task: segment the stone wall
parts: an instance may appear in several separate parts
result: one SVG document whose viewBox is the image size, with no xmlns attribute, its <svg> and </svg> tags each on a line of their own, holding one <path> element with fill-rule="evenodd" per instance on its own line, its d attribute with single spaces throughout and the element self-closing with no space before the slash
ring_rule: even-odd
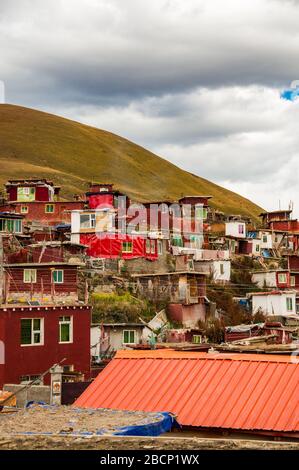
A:
<svg viewBox="0 0 299 470">
<path fill-rule="evenodd" d="M 17 401 L 17 407 L 21 408 L 25 406 L 28 401 L 42 401 L 49 405 L 50 402 L 50 386 L 38 385 L 32 385 L 31 387 L 24 390 L 20 391 L 26 385 L 22 384 L 18 385 L 9 384 L 5 384 L 3 388 L 5 390 L 13 393 L 17 393 L 16 397 Z"/>
</svg>

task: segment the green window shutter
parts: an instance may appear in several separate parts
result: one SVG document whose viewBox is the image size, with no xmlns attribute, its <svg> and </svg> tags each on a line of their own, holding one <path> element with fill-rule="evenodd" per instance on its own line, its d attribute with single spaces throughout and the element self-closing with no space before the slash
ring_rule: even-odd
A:
<svg viewBox="0 0 299 470">
<path fill-rule="evenodd" d="M 135 336 L 134 331 L 130 331 L 129 334 L 130 332 L 130 343 L 134 343 L 135 341 Z"/>
<path fill-rule="evenodd" d="M 53 282 L 56 283 L 63 283 L 63 271 L 61 270 L 54 270 L 53 273 Z"/>
<path fill-rule="evenodd" d="M 65 323 L 60 325 L 60 341 L 63 342 L 69 342 L 70 340 L 70 325 Z"/>
<path fill-rule="evenodd" d="M 22 345 L 31 344 L 32 340 L 32 331 L 31 333 L 32 320 L 30 319 L 22 319 L 21 322 L 21 343 Z"/>
<path fill-rule="evenodd" d="M 124 331 L 124 343 L 128 343 L 129 341 L 129 332 L 128 331 Z"/>
</svg>

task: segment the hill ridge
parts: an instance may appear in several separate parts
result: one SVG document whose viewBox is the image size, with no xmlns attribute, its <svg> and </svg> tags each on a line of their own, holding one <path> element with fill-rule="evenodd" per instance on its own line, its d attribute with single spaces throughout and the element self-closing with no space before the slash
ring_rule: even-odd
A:
<svg viewBox="0 0 299 470">
<path fill-rule="evenodd" d="M 132 142 L 109 131 L 104 130 L 42 111 L 10 104 L 0 104 L 0 163 L 1 167 L 0 184 L 4 184 L 9 179 L 30 177 L 34 176 L 52 178 L 56 184 L 62 186 L 62 196 L 69 198 L 75 193 L 86 191 L 86 183 L 92 180 L 113 182 L 116 188 L 128 194 L 133 199 L 143 201 L 170 199 L 175 201 L 183 195 L 212 195 L 211 206 L 226 213 L 248 215 L 256 219 L 262 209 L 247 199 L 206 179 L 188 172 L 137 144 Z"/>
</svg>

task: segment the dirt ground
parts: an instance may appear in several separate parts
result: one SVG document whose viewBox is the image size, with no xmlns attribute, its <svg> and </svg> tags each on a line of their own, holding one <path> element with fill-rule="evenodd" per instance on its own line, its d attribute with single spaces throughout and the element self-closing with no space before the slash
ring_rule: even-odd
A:
<svg viewBox="0 0 299 470">
<path fill-rule="evenodd" d="M 64 437 L 60 436 L 16 436 L 18 437 L 8 438 L 0 437 L 0 450 L 95 450 L 141 450 L 150 452 L 154 450 L 225 450 L 299 450 L 299 443 L 291 442 L 276 442 L 270 441 L 248 440 L 219 439 L 174 437 L 162 436 L 156 438 L 126 437 L 99 437 L 95 436 L 88 438 L 76 438 L 69 436 Z"/>
<path fill-rule="evenodd" d="M 112 436 L 113 431 L 118 427 L 152 422 L 160 419 L 156 413 L 130 412 L 114 410 L 96 410 L 82 409 L 78 410 L 63 406 L 45 408 L 37 406 L 25 410 L 21 410 L 15 413 L 0 413 L 0 450 L 141 450 L 145 451 L 160 450 L 234 450 L 249 449 L 272 450 L 299 450 L 299 442 L 289 442 L 252 439 L 248 437 L 228 437 L 208 435 L 185 431 L 177 431 L 157 437 L 144 437 Z M 74 436 L 75 433 L 93 432 L 93 435 L 83 436 Z M 28 435 L 28 433 L 50 433 L 54 435 Z M 103 431 L 103 435 L 94 435 L 99 430 Z"/>
<path fill-rule="evenodd" d="M 13 413 L 0 413 L 0 437 L 11 436 L 21 433 L 51 433 L 55 434 L 64 433 L 81 433 L 90 432 L 95 433 L 100 430 L 102 434 L 111 434 L 119 427 L 134 425 L 139 425 L 154 422 L 161 420 L 161 416 L 156 413 L 151 413 L 100 409 L 96 410 L 86 409 L 75 409 L 65 406 L 43 408 L 45 407 L 36 406 Z"/>
</svg>

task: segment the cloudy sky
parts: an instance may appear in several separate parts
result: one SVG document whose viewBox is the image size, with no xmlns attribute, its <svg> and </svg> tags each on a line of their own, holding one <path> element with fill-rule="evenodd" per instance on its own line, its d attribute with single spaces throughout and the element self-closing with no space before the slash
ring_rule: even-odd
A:
<svg viewBox="0 0 299 470">
<path fill-rule="evenodd" d="M 280 99 L 280 91 L 299 78 L 299 0 L 129 0 L 0 0 L 0 78 L 5 84 L 7 102 L 37 108 L 58 114 L 117 133 L 153 151 L 181 167 L 238 192 L 269 210 L 287 206 L 290 200 L 294 201 L 295 214 L 299 217 L 299 100 L 292 102 Z"/>
</svg>

